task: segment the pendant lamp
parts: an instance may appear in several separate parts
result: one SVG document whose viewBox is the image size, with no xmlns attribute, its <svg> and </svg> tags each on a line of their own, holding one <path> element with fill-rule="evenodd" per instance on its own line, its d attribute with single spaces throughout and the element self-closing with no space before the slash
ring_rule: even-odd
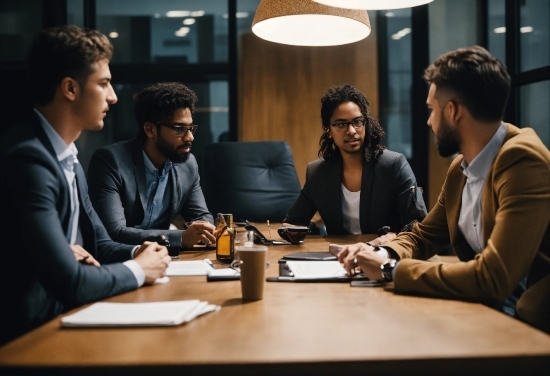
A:
<svg viewBox="0 0 550 376">
<path fill-rule="evenodd" d="M 393 9 L 408 8 L 426 4 L 431 2 L 434 0 L 313 0 L 318 3 L 335 7 L 350 9 L 382 10 Z"/>
<path fill-rule="evenodd" d="M 337 8 L 317 3 L 312 0 L 262 0 L 257 9 L 252 25 L 252 31 L 260 38 L 273 42 L 291 45 L 306 46 L 328 46 L 352 43 L 365 38 L 371 33 L 371 27 L 367 12 L 363 10 L 357 10 Z"/>
</svg>

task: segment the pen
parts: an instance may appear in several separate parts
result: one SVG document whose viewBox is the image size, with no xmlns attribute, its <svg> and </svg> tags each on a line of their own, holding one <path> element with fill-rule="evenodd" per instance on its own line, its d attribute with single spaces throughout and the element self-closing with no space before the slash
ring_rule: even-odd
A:
<svg viewBox="0 0 550 376">
<path fill-rule="evenodd" d="M 267 220 L 267 224 L 269 233 L 270 240 L 272 240 L 272 238 L 271 233 L 269 220 Z"/>
</svg>

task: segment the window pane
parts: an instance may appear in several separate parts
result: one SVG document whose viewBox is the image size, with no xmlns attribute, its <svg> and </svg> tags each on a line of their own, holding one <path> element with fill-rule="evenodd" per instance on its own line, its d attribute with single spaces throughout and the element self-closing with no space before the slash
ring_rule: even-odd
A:
<svg viewBox="0 0 550 376">
<path fill-rule="evenodd" d="M 520 10 L 521 19 L 520 20 L 520 29 L 521 67 L 521 71 L 526 71 L 550 65 L 550 40 L 549 35 L 550 5 L 550 1 L 546 0 L 523 0 Z"/>
<path fill-rule="evenodd" d="M 532 127 L 548 148 L 550 148 L 550 81 L 544 81 L 526 85 L 521 87 L 521 123 L 522 127 Z"/>
<path fill-rule="evenodd" d="M 204 0 L 200 1 L 184 0 L 175 1 L 167 0 L 158 0 L 154 1 L 146 0 L 96 0 L 97 28 L 111 38 L 116 52 L 113 59 L 113 63 L 175 63 L 173 64 L 227 62 L 227 2 L 218 0 Z"/>
<path fill-rule="evenodd" d="M 23 61 L 30 46 L 34 34 L 41 29 L 42 22 L 41 9 L 42 0 L 30 0 L 26 1 L 14 0 L 2 0 L 0 3 L 0 50 L 2 51 L 0 55 L 0 61 Z"/>
<path fill-rule="evenodd" d="M 84 0 L 74 0 L 67 2 L 67 24 L 71 25 L 75 25 L 84 28 Z"/>
<path fill-rule="evenodd" d="M 505 0 L 488 0 L 488 48 L 492 55 L 499 59 L 501 62 L 505 63 L 505 11 Z"/>
<path fill-rule="evenodd" d="M 387 131 L 386 142 L 389 149 L 403 154 L 408 158 L 412 158 L 411 127 L 411 114 L 410 97 L 412 81 L 411 30 L 411 17 L 412 13 L 410 9 L 400 9 L 402 10 L 382 11 L 387 21 L 388 71 L 388 107 L 383 110 L 386 124 L 381 124 Z"/>
</svg>

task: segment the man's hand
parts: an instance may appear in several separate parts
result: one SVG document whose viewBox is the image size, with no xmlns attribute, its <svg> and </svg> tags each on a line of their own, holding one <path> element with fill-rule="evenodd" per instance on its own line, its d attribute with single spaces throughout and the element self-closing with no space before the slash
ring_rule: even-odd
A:
<svg viewBox="0 0 550 376">
<path fill-rule="evenodd" d="M 397 237 L 397 234 L 392 232 L 390 232 L 385 235 L 378 237 L 375 239 L 369 242 L 371 245 L 375 247 L 380 246 L 393 240 Z"/>
<path fill-rule="evenodd" d="M 82 247 L 80 245 L 74 244 L 76 245 L 70 245 L 70 247 L 77 261 L 92 265 L 99 267 L 100 263 L 88 252 Z"/>
<path fill-rule="evenodd" d="M 381 272 L 380 265 L 387 259 L 375 252 L 374 247 L 368 245 L 364 243 L 357 243 L 345 247 L 338 255 L 338 259 L 343 265 L 349 275 L 355 275 L 355 267 L 359 267 L 366 276 L 371 280 L 381 280 Z"/>
<path fill-rule="evenodd" d="M 171 260 L 166 247 L 158 245 L 156 242 L 144 242 L 142 246 L 136 251 L 136 256 L 134 259 L 142 268 L 145 274 L 145 283 L 153 283 L 158 278 L 163 278 L 166 274 L 166 270 Z"/>
<path fill-rule="evenodd" d="M 199 241 L 206 245 L 214 244 L 216 240 L 214 235 L 213 235 L 215 228 L 212 224 L 206 221 L 196 221 L 191 223 L 187 229 L 183 232 L 182 237 L 182 246 L 185 248 L 190 248 L 194 245 L 198 243 Z"/>
</svg>

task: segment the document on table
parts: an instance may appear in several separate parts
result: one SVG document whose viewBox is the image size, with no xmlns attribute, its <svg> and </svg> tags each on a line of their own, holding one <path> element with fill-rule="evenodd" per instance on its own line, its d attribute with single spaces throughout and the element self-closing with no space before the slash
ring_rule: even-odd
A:
<svg viewBox="0 0 550 376">
<path fill-rule="evenodd" d="M 188 300 L 184 301 L 151 302 L 147 303 L 118 303 L 102 302 L 96 303 L 71 315 L 66 316 L 61 319 L 61 325 L 64 327 L 109 327 L 132 326 L 173 326 L 188 322 L 200 315 L 221 309 L 221 307 L 216 305 L 208 304 L 208 302 L 197 300 Z"/>
<path fill-rule="evenodd" d="M 291 272 L 293 277 L 299 279 L 308 279 L 331 278 L 344 277 L 347 275 L 346 271 L 338 261 L 287 261 L 286 264 L 288 268 Z"/>
<path fill-rule="evenodd" d="M 167 276 L 192 276 L 207 275 L 209 271 L 214 269 L 210 260 L 206 259 L 204 260 L 182 261 L 171 261 L 166 271 Z"/>
</svg>

